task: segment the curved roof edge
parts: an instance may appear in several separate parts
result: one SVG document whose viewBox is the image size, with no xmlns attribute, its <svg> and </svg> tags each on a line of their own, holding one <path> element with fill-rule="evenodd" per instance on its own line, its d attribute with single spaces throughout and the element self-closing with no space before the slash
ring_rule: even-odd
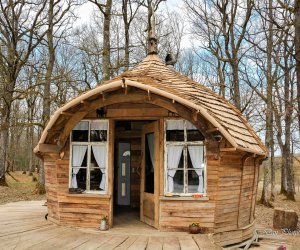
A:
<svg viewBox="0 0 300 250">
<path fill-rule="evenodd" d="M 230 144 L 237 150 L 248 152 L 263 156 L 267 155 L 266 149 L 261 147 L 261 151 L 255 151 L 248 148 L 245 148 L 238 145 L 235 140 L 217 120 L 211 115 L 200 105 L 176 95 L 160 89 L 135 81 L 127 79 L 125 77 L 121 80 L 112 80 L 105 84 L 100 85 L 95 88 L 84 93 L 73 99 L 60 108 L 54 112 L 44 130 L 37 145 L 34 149 L 34 153 L 39 153 L 39 145 L 44 143 L 48 135 L 48 132 L 58 119 L 62 112 L 66 111 L 70 108 L 80 103 L 86 99 L 92 96 L 113 88 L 120 87 L 130 86 L 138 88 L 167 98 L 173 100 L 182 105 L 187 106 L 195 110 L 209 121 L 214 126 L 219 129 L 219 131 Z M 260 144 L 260 142 L 257 143 Z"/>
</svg>

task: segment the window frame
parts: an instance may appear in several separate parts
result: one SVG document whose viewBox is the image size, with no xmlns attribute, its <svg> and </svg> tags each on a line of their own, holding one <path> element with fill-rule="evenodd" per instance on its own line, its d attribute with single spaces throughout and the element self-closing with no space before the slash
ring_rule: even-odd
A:
<svg viewBox="0 0 300 250">
<path fill-rule="evenodd" d="M 164 195 L 169 194 L 177 195 L 182 196 L 186 196 L 190 197 L 194 194 L 202 194 L 206 197 L 207 185 L 207 168 L 206 149 L 206 145 L 205 140 L 201 141 L 187 141 L 187 124 L 188 120 L 181 118 L 176 119 L 172 118 L 173 119 L 164 119 Z M 168 175 L 168 167 L 167 158 L 168 150 L 167 152 L 168 145 L 174 145 L 183 146 L 183 152 L 182 150 L 183 158 L 183 168 L 177 168 L 175 169 L 183 171 L 184 178 L 183 183 L 183 193 L 167 192 L 168 182 L 167 183 Z M 188 193 L 188 171 L 195 169 L 193 168 L 188 168 L 188 146 L 203 146 L 203 165 L 204 163 L 203 172 L 203 193 Z M 167 133 L 167 121 L 177 121 L 182 119 L 184 122 L 184 141 L 166 141 Z"/>
<path fill-rule="evenodd" d="M 69 188 L 71 188 L 72 174 L 72 164 L 73 160 L 72 149 L 74 145 L 80 145 L 87 146 L 87 157 L 86 178 L 86 190 L 82 193 L 91 194 L 108 194 L 108 153 L 109 131 L 109 119 L 84 119 L 77 122 L 88 122 L 88 141 L 86 142 L 73 142 L 72 139 L 72 132 L 76 125 L 74 127 L 70 133 L 69 139 L 70 143 L 70 147 L 69 168 Z M 94 145 L 102 145 L 106 146 L 106 175 L 105 186 L 105 190 L 90 190 L 90 166 L 91 156 L 92 146 Z M 100 142 L 91 142 L 90 140 L 91 124 L 92 121 L 106 121 L 107 123 L 107 135 L 106 139 L 108 139 L 104 142 L 102 141 Z"/>
</svg>

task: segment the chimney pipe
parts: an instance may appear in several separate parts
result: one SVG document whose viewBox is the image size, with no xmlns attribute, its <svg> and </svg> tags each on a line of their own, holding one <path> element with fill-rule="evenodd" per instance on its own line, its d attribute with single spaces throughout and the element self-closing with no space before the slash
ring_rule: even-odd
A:
<svg viewBox="0 0 300 250">
<path fill-rule="evenodd" d="M 174 68 L 174 64 L 175 65 L 177 61 L 171 53 L 168 53 L 165 59 L 165 64 L 169 66 L 173 66 Z"/>
</svg>

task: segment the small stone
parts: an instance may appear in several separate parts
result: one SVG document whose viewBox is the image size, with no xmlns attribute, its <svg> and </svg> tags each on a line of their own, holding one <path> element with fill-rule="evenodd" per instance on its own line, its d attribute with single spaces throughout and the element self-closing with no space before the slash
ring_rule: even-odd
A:
<svg viewBox="0 0 300 250">
<path fill-rule="evenodd" d="M 286 229 L 295 230 L 297 229 L 298 217 L 297 213 L 293 210 L 283 209 L 285 208 L 280 208 L 276 207 L 278 208 L 274 208 L 273 223 L 273 227 L 277 229 Z"/>
</svg>

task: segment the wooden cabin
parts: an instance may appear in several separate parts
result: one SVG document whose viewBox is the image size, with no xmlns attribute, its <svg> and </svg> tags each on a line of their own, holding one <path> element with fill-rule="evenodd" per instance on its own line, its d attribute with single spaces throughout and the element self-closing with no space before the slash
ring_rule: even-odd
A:
<svg viewBox="0 0 300 250">
<path fill-rule="evenodd" d="M 113 79 L 105 82 L 71 100 L 54 113 L 41 136 L 35 151 L 44 161 L 48 212 L 48 219 L 58 224 L 80 227 L 99 227 L 101 216 L 106 215 L 109 219 L 109 226 L 114 227 L 116 215 L 132 210 L 140 213 L 136 219 L 160 230 L 173 231 L 186 231 L 190 223 L 198 222 L 203 233 L 213 233 L 215 241 L 221 245 L 232 244 L 250 238 L 254 234 L 255 208 L 259 165 L 266 156 L 267 150 L 239 110 L 223 98 L 202 85 L 175 71 L 172 67 L 168 66 L 154 53 L 150 53 L 140 64 Z M 69 192 L 79 189 L 80 193 Z"/>
</svg>

